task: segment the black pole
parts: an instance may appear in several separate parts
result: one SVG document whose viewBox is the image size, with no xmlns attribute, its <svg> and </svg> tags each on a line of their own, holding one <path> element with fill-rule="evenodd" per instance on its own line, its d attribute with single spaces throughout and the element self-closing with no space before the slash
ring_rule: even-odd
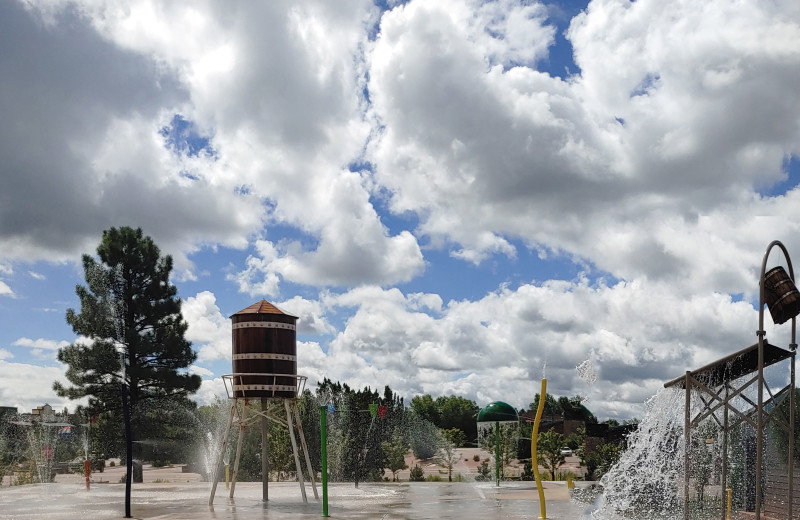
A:
<svg viewBox="0 0 800 520">
<path fill-rule="evenodd" d="M 131 421 L 129 405 L 129 390 L 127 385 L 123 380 L 122 387 L 122 402 L 126 441 L 126 474 L 125 497 L 125 518 L 132 518 L 130 502 L 131 494 L 132 472 L 133 459 L 132 448 Z"/>
</svg>

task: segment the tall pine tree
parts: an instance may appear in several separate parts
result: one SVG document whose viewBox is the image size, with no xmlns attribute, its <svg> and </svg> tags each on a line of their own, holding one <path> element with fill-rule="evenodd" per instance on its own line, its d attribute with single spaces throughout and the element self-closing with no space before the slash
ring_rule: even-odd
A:
<svg viewBox="0 0 800 520">
<path fill-rule="evenodd" d="M 150 237 L 144 236 L 141 229 L 122 227 L 104 231 L 97 253 L 100 263 L 89 255 L 82 255 L 86 286 L 75 286 L 81 305 L 80 314 L 69 308 L 65 318 L 76 333 L 91 342 L 77 342 L 59 350 L 57 358 L 68 366 L 66 378 L 73 386 L 65 386 L 58 382 L 54 383 L 54 389 L 59 396 L 75 399 L 88 397 L 90 413 L 110 412 L 116 415 L 120 409 L 120 390 L 123 359 L 126 379 L 129 385 L 130 406 L 134 411 L 143 410 L 148 402 L 178 401 L 188 405 L 188 395 L 200 388 L 200 376 L 188 374 L 186 370 L 197 356 L 184 336 L 187 328 L 181 313 L 181 301 L 176 297 L 177 288 L 168 281 L 173 265 L 171 256 L 161 257 L 159 249 Z"/>
</svg>

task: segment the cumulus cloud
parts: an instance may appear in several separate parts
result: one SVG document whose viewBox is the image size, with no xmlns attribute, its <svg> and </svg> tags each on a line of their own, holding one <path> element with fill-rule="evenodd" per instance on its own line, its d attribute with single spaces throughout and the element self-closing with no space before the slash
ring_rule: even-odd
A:
<svg viewBox="0 0 800 520">
<path fill-rule="evenodd" d="M 35 340 L 30 338 L 22 337 L 12 343 L 13 346 L 24 347 L 31 349 L 31 354 L 38 358 L 45 358 L 55 360 L 58 349 L 68 346 L 70 343 L 66 341 L 59 341 L 40 338 Z"/>
<path fill-rule="evenodd" d="M 304 334 L 325 335 L 335 333 L 336 329 L 330 322 L 325 314 L 327 309 L 324 300 L 311 300 L 296 296 L 290 299 L 281 302 L 277 305 L 286 312 L 298 317 L 297 328 L 297 332 L 300 336 Z"/>
<path fill-rule="evenodd" d="M 112 225 L 138 225 L 176 260 L 178 282 L 196 283 L 204 278 L 192 255 L 222 247 L 239 249 L 241 258 L 226 268 L 227 280 L 245 294 L 270 297 L 298 316 L 300 365 L 313 381 L 328 376 L 357 386 L 387 384 L 404 395 L 455 393 L 480 401 L 503 399 L 522 407 L 530 401 L 544 372 L 556 396 L 584 392 L 605 396 L 596 413 L 629 418 L 666 377 L 715 359 L 752 336 L 753 302 L 762 250 L 776 237 L 794 251 L 800 246 L 800 190 L 795 184 L 800 126 L 800 9 L 796 1 L 674 1 L 666 11 L 656 0 L 594 0 L 570 22 L 565 33 L 577 68 L 562 79 L 541 71 L 561 37 L 552 9 L 533 2 L 460 0 L 389 2 L 384 10 L 369 0 L 237 4 L 216 0 L 190 5 L 164 1 L 29 0 L 0 3 L 0 33 L 4 123 L 0 131 L 0 296 L 17 297 L 30 278 L 12 279 L 17 262 L 72 260 L 96 247 L 101 231 Z M 501 279 L 481 299 L 456 298 L 424 287 L 439 249 L 459 263 L 513 265 L 527 250 L 568 263 L 576 277 L 549 274 Z M 230 325 L 212 291 L 195 287 L 182 308 L 202 364 L 230 358 Z M 49 356 L 61 342 L 21 338 L 15 346 Z M 589 389 L 575 375 L 575 366 L 589 359 L 599 378 Z M 204 376 L 203 400 L 221 387 L 221 381 L 197 366 Z M 36 279 L 43 270 L 18 267 Z"/>
<path fill-rule="evenodd" d="M 299 366 L 309 374 L 312 384 L 324 377 L 346 381 L 355 387 L 388 385 L 405 397 L 428 392 L 435 396 L 455 393 L 482 403 L 501 399 L 523 408 L 533 400 L 541 377 L 547 377 L 553 395 L 582 395 L 592 400 L 592 411 L 601 416 L 623 418 L 641 414 L 645 400 L 667 380 L 745 347 L 757 324 L 757 314 L 750 304 L 720 293 L 697 296 L 686 300 L 672 292 L 667 284 L 649 283 L 592 284 L 583 278 L 573 282 L 550 282 L 502 288 L 476 301 L 449 301 L 441 310 L 427 308 L 422 313 L 415 304 L 420 295 L 405 295 L 398 291 L 365 286 L 326 300 L 331 308 L 357 306 L 345 327 L 324 352 L 317 343 L 298 345 Z M 591 386 L 581 379 L 576 368 L 589 360 L 598 377 Z M 769 330 L 768 335 L 782 341 L 779 331 Z"/>
<path fill-rule="evenodd" d="M 202 380 L 199 390 L 191 396 L 191 399 L 199 405 L 211 405 L 216 403 L 221 398 L 226 398 L 227 394 L 225 388 L 222 378 L 210 378 Z"/>
<path fill-rule="evenodd" d="M 572 21 L 568 33 L 580 72 L 564 81 L 536 71 L 535 60 L 516 59 L 494 66 L 497 45 L 513 53 L 514 42 L 498 38 L 493 49 L 481 43 L 480 30 L 492 35 L 492 20 L 465 2 L 441 3 L 412 2 L 383 16 L 382 30 L 370 54 L 370 90 L 379 130 L 370 145 L 370 157 L 376 165 L 376 178 L 390 193 L 390 208 L 397 213 L 412 211 L 423 218 L 418 229 L 434 243 L 450 248 L 453 255 L 477 263 L 494 254 L 515 255 L 511 239 L 521 239 L 527 246 L 571 253 L 620 278 L 645 277 L 730 292 L 750 283 L 757 258 L 747 252 L 763 248 L 768 241 L 742 229 L 756 227 L 760 215 L 772 216 L 783 224 L 770 232 L 793 244 L 800 241 L 795 225 L 798 190 L 791 190 L 781 199 L 761 198 L 754 190 L 786 178 L 785 159 L 798 153 L 800 104 L 796 90 L 800 50 L 785 43 L 799 39 L 797 9 L 784 2 L 776 4 L 716 2 L 713 6 L 681 1 L 669 14 L 652 2 L 598 1 Z M 524 18 L 529 50 L 550 43 L 551 34 L 541 11 Z"/>
<path fill-rule="evenodd" d="M 189 374 L 209 377 L 215 375 L 212 371 L 202 367 L 195 365 L 190 365 L 187 371 Z"/>
<path fill-rule="evenodd" d="M 221 314 L 220 310 L 216 303 L 216 296 L 209 291 L 203 291 L 192 297 L 188 297 L 182 305 L 182 314 L 188 325 L 185 338 L 193 343 L 198 352 L 198 362 L 207 362 L 220 359 L 231 360 L 231 324 L 229 319 Z"/>
<path fill-rule="evenodd" d="M 86 404 L 79 401 L 71 401 L 55 396 L 52 387 L 53 382 L 58 381 L 67 384 L 63 369 L 55 366 L 42 366 L 24 363 L 11 363 L 0 359 L 0 381 L 4 381 L 0 388 L 0 401 L 5 406 L 16 407 L 19 412 L 27 412 L 46 403 L 51 405 L 55 410 L 62 410 L 66 405 L 73 409 L 78 404 Z"/>
</svg>

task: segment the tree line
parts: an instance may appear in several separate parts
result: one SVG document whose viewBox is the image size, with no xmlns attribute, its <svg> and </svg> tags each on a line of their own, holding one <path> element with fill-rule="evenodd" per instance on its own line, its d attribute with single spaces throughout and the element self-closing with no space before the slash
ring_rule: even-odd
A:
<svg viewBox="0 0 800 520">
<path fill-rule="evenodd" d="M 134 456 L 160 463 L 194 458 L 190 446 L 208 441 L 197 438 L 198 432 L 206 431 L 217 418 L 219 405 L 198 408 L 188 397 L 200 387 L 200 378 L 188 370 L 197 357 L 185 335 L 187 325 L 181 314 L 181 301 L 170 279 L 173 263 L 170 255 L 162 256 L 156 244 L 139 229 L 124 227 L 105 230 L 95 256 L 82 255 L 85 285 L 75 286 L 81 309 L 67 309 L 66 320 L 81 339 L 59 350 L 58 359 L 67 366 L 67 384 L 54 383 L 53 388 L 60 397 L 88 400 L 75 413 L 92 421 L 92 444 L 96 457 Z M 387 467 L 394 476 L 405 467 L 405 455 L 410 449 L 418 459 L 436 458 L 452 474 L 455 447 L 484 445 L 475 421 L 479 408 L 475 402 L 458 396 L 415 396 L 408 407 L 387 385 L 382 394 L 368 387 L 359 390 L 325 379 L 314 392 L 307 391 L 298 397 L 313 466 L 319 468 L 319 436 L 318 409 L 321 403 L 330 404 L 336 411 L 332 417 L 328 451 L 334 480 L 373 481 Z M 557 397 L 545 395 L 545 415 L 593 422 L 598 421 L 578 398 Z M 287 434 L 273 425 L 269 436 L 272 470 L 277 478 L 291 473 Z M 517 434 L 504 433 L 503 460 L 530 458 L 530 425 L 523 424 Z M 240 470 L 243 477 L 255 477 L 260 470 L 259 451 L 249 439 L 243 439 L 245 449 Z M 553 438 L 554 443 L 577 447 L 581 439 Z M 132 425 L 127 444 L 123 443 L 121 424 Z M 552 460 L 543 463 L 555 473 L 559 458 L 554 454 Z M 539 398 L 538 394 L 529 409 L 536 410 Z M 384 412 L 376 418 L 375 407 Z"/>
</svg>

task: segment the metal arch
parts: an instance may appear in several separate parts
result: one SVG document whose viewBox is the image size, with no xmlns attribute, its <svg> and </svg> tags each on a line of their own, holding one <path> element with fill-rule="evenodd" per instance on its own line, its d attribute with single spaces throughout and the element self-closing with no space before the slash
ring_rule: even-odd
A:
<svg viewBox="0 0 800 520">
<path fill-rule="evenodd" d="M 788 251 L 782 242 L 774 239 L 768 246 L 763 256 L 759 281 L 759 321 L 757 333 L 758 339 L 758 397 L 756 451 L 756 484 L 755 510 L 756 520 L 761 520 L 762 498 L 762 461 L 764 445 L 764 429 L 765 425 L 763 393 L 764 383 L 763 371 L 764 367 L 764 341 L 766 333 L 764 329 L 765 279 L 767 262 L 772 249 L 777 246 L 781 249 L 786 260 L 791 280 L 795 281 L 793 266 Z M 787 502 L 789 514 L 793 516 L 793 452 L 794 444 L 790 437 L 788 452 L 788 493 Z M 795 356 L 792 356 L 791 367 L 789 427 L 792 432 L 794 429 L 795 371 Z M 797 347 L 796 342 L 796 317 L 791 317 L 791 339 L 790 348 L 794 353 Z"/>
</svg>

